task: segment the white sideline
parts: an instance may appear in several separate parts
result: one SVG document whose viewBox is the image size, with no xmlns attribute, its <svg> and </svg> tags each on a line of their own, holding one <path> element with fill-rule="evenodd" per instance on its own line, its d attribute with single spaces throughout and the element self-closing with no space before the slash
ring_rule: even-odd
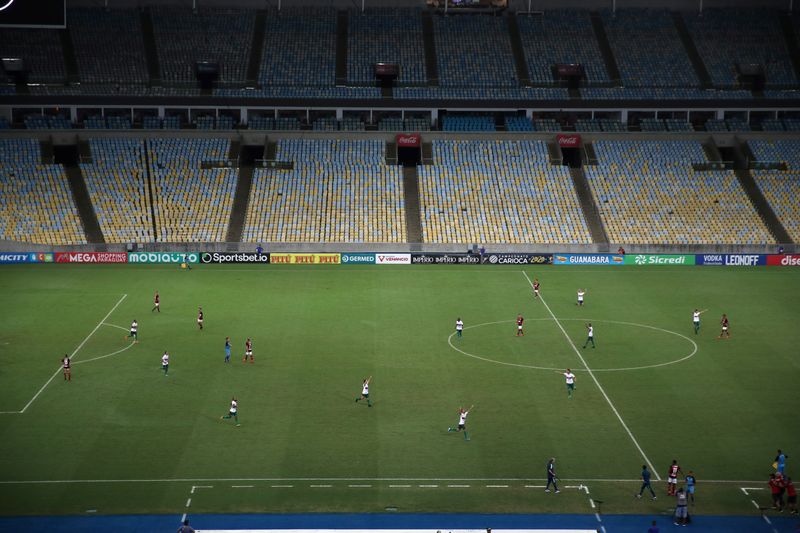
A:
<svg viewBox="0 0 800 533">
<path fill-rule="evenodd" d="M 124 300 L 127 296 L 127 294 L 123 294 L 122 296 L 112 308 L 100 321 L 95 327 L 75 349 L 69 357 L 70 361 L 77 353 L 102 325 Z M 55 372 L 24 407 L 18 414 L 23 414 L 53 380 L 63 369 L 60 365 Z"/>
<path fill-rule="evenodd" d="M 625 422 L 609 397 L 597 379 L 595 375 L 571 339 L 542 296 L 540 294 L 540 299 L 550 315 L 580 360 L 589 375 L 592 379 L 618 419 L 644 460 L 648 465 L 652 473 L 658 481 L 661 481 L 658 471 L 650 460 Z M 522 272 L 531 288 L 533 288 L 533 283 L 525 271 Z"/>
<path fill-rule="evenodd" d="M 0 485 L 72 484 L 178 483 L 201 482 L 271 482 L 275 483 L 302 482 L 335 482 L 339 483 L 361 481 L 378 483 L 409 482 L 413 481 L 422 482 L 517 482 L 522 483 L 527 482 L 546 481 L 546 478 L 356 478 L 352 477 L 332 478 L 273 478 L 269 477 L 259 478 L 159 478 L 121 479 L 71 479 L 49 480 L 0 480 Z M 602 483 L 641 483 L 641 479 L 605 478 L 559 478 L 563 482 Z M 704 479 L 703 484 L 756 484 L 764 482 L 757 480 L 736 480 Z M 389 488 L 411 488 L 411 484 L 390 484 Z M 272 488 L 290 488 L 296 485 L 274 484 Z M 196 486 L 192 488 L 213 488 L 209 486 Z M 525 485 L 526 489 L 539 486 Z"/>
</svg>

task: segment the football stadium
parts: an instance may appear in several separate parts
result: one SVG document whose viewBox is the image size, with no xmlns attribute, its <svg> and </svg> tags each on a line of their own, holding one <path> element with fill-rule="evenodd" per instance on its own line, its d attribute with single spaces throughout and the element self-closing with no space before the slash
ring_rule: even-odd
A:
<svg viewBox="0 0 800 533">
<path fill-rule="evenodd" d="M 660 533 L 682 529 L 723 533 L 800 532 L 794 476 L 800 477 L 800 311 L 800 7 L 786 0 L 0 0 L 0 531 L 4 532 L 449 533 Z"/>
</svg>

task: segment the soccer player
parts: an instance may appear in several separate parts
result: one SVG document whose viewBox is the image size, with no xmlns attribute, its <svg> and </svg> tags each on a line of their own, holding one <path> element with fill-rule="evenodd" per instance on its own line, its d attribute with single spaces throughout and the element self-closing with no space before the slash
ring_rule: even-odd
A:
<svg viewBox="0 0 800 533">
<path fill-rule="evenodd" d="M 230 338 L 226 336 L 225 343 L 225 358 L 224 362 L 229 364 L 230 360 L 231 354 L 231 349 Z"/>
<path fill-rule="evenodd" d="M 182 525 L 178 528 L 177 533 L 196 533 L 196 530 L 189 525 L 189 520 L 185 518 Z"/>
<path fill-rule="evenodd" d="M 539 294 L 540 284 L 537 277 L 536 279 L 535 277 L 533 284 L 533 288 L 534 294 L 536 298 L 539 298 Z"/>
<path fill-rule="evenodd" d="M 222 416 L 221 419 L 227 419 L 234 418 L 236 427 L 240 426 L 238 418 L 238 405 L 237 398 L 233 397 L 230 404 L 229 413 L 227 416 Z"/>
<path fill-rule="evenodd" d="M 367 401 L 368 408 L 372 406 L 371 402 L 369 398 L 369 386 L 372 376 L 371 376 L 363 380 L 362 387 L 362 391 L 360 396 L 355 399 L 355 402 L 358 402 L 363 399 Z"/>
<path fill-rule="evenodd" d="M 778 510 L 782 512 L 783 508 L 783 496 L 784 488 L 782 479 L 774 474 L 770 474 L 768 483 L 773 501 L 772 509 Z"/>
<path fill-rule="evenodd" d="M 581 306 L 585 305 L 584 304 L 584 297 L 586 292 L 585 289 L 578 289 L 577 294 L 577 300 L 576 305 Z"/>
<path fill-rule="evenodd" d="M 797 497 L 796 490 L 791 478 L 787 477 L 784 482 L 787 495 L 787 506 L 789 509 L 791 514 L 796 515 L 798 514 L 797 505 Z"/>
<path fill-rule="evenodd" d="M 524 336 L 524 332 L 523 327 L 524 319 L 521 314 L 518 314 L 518 316 L 516 320 L 517 326 L 517 331 L 516 336 Z"/>
<path fill-rule="evenodd" d="M 134 339 L 134 343 L 138 343 L 138 323 L 136 319 L 134 319 L 130 327 L 130 331 L 129 335 L 125 338 L 132 338 Z"/>
<path fill-rule="evenodd" d="M 696 477 L 691 469 L 685 477 L 686 489 L 687 498 L 691 500 L 692 507 L 695 505 L 695 493 Z"/>
<path fill-rule="evenodd" d="M 246 362 L 248 357 L 250 358 L 250 364 L 254 363 L 254 358 L 252 348 L 252 342 L 250 338 L 247 338 L 245 345 L 245 354 L 243 358 L 243 363 Z"/>
<path fill-rule="evenodd" d="M 568 398 L 572 400 L 573 393 L 575 386 L 575 376 L 568 367 L 566 370 L 567 371 L 562 373 L 565 378 L 566 382 L 566 386 L 568 394 Z"/>
<path fill-rule="evenodd" d="M 677 487 L 677 480 L 678 476 L 682 471 L 676 460 L 673 460 L 668 470 L 667 476 L 668 490 L 668 496 L 676 496 L 675 490 Z"/>
<path fill-rule="evenodd" d="M 199 307 L 198 310 L 197 323 L 199 327 L 200 330 L 204 329 L 203 328 L 203 316 L 204 318 L 203 312 L 201 307 Z"/>
<path fill-rule="evenodd" d="M 69 356 L 65 354 L 62 360 L 63 372 L 65 381 L 71 381 L 71 362 Z"/>
<path fill-rule="evenodd" d="M 448 427 L 448 432 L 454 431 L 459 432 L 463 431 L 465 441 L 470 441 L 466 428 L 466 420 L 469 412 L 473 409 L 474 405 L 467 409 L 462 408 L 464 407 L 459 407 L 458 414 L 459 412 L 459 420 L 457 428 Z"/>
<path fill-rule="evenodd" d="M 702 310 L 695 309 L 693 313 L 693 320 L 694 330 L 696 335 L 699 334 L 700 326 L 700 315 L 708 310 L 706 309 Z"/>
<path fill-rule="evenodd" d="M 653 500 L 656 500 L 656 496 L 653 489 L 651 485 L 651 474 L 648 469 L 647 465 L 642 465 L 642 471 L 640 475 L 642 480 L 642 484 L 639 493 L 635 496 L 640 499 L 645 489 L 648 489 L 650 492 Z"/>
<path fill-rule="evenodd" d="M 720 339 L 724 337 L 729 338 L 730 336 L 728 329 L 729 325 L 729 320 L 726 314 L 723 314 L 720 322 L 721 326 L 721 332 L 717 339 Z"/>
<path fill-rule="evenodd" d="M 550 492 L 550 488 L 551 482 L 554 488 L 556 494 L 560 492 L 557 486 L 556 481 L 557 477 L 555 473 L 555 468 L 554 466 L 555 458 L 551 458 L 548 462 L 547 467 L 547 482 L 545 490 L 546 494 Z"/>
<path fill-rule="evenodd" d="M 165 351 L 161 358 L 162 364 L 162 368 L 164 372 L 164 373 L 165 378 L 168 374 L 169 362 L 169 355 L 167 351 Z"/>
<path fill-rule="evenodd" d="M 160 312 L 160 297 L 158 291 L 156 290 L 154 297 L 154 306 L 151 312 L 156 311 Z"/>
<path fill-rule="evenodd" d="M 785 464 L 788 457 L 785 453 L 783 453 L 781 449 L 777 449 L 777 454 L 775 458 L 775 463 L 776 463 L 775 467 L 778 473 L 785 475 Z"/>
<path fill-rule="evenodd" d="M 457 337 L 462 337 L 463 329 L 464 325 L 462 320 L 459 318 L 457 318 L 456 325 L 455 324 Z"/>
<path fill-rule="evenodd" d="M 586 348 L 589 342 L 591 342 L 593 350 L 595 347 L 595 345 L 593 337 L 593 327 L 590 322 L 586 325 L 587 331 L 587 339 L 584 345 L 583 346 L 584 350 Z"/>
</svg>

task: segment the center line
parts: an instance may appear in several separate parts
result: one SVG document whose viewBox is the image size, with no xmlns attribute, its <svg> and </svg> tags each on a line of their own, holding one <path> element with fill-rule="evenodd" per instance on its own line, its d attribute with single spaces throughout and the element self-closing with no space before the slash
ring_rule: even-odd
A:
<svg viewBox="0 0 800 533">
<path fill-rule="evenodd" d="M 540 299 L 555 323 L 559 328 L 582 363 L 588 373 L 609 405 L 628 435 L 658 481 L 661 481 L 658 471 L 646 455 L 644 451 L 599 382 L 591 369 L 571 339 L 542 296 L 540 294 Z M 533 284 L 526 272 L 523 270 L 522 272 L 532 289 Z"/>
</svg>

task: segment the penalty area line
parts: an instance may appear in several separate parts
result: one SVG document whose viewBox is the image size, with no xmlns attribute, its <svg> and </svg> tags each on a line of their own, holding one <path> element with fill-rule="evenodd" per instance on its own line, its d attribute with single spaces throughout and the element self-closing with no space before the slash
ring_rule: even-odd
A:
<svg viewBox="0 0 800 533">
<path fill-rule="evenodd" d="M 122 296 L 111 309 L 98 323 L 94 328 L 75 349 L 68 358 L 71 361 L 79 351 L 88 341 L 127 297 L 127 294 L 123 294 Z M 45 383 L 27 404 L 23 408 L 19 413 L 22 414 L 30 407 L 52 381 L 62 370 L 61 366 L 59 366 L 52 376 Z"/>
<path fill-rule="evenodd" d="M 540 300 L 568 342 L 601 393 L 604 398 L 643 458 L 648 465 L 658 481 L 662 480 L 657 470 L 644 451 L 602 386 L 584 358 L 560 322 L 549 307 L 544 298 L 540 295 Z M 522 272 L 531 288 L 533 288 L 533 283 L 530 279 L 527 273 L 523 270 Z"/>
</svg>

